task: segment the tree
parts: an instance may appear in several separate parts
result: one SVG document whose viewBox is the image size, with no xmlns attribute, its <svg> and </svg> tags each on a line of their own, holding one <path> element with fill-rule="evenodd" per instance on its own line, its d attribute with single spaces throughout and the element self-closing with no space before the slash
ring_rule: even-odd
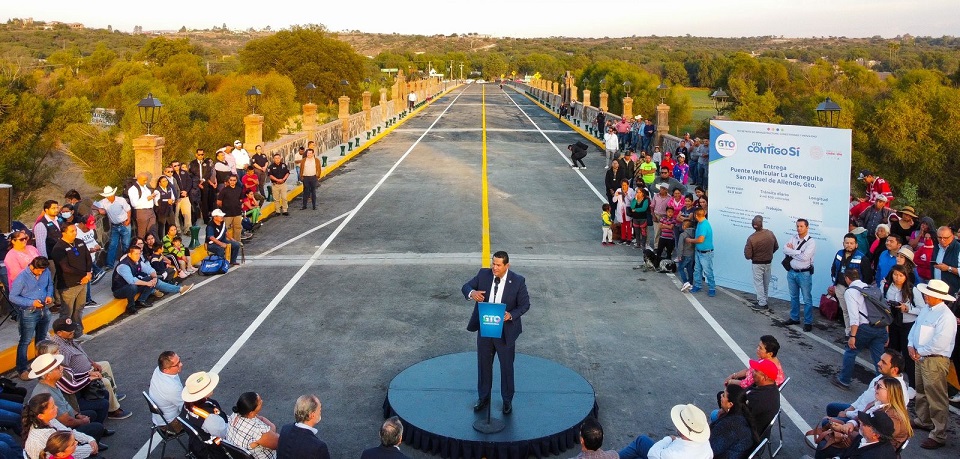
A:
<svg viewBox="0 0 960 459">
<path fill-rule="evenodd" d="M 239 51 L 242 72 L 246 73 L 275 71 L 290 78 L 293 82 L 297 92 L 296 99 L 306 101 L 305 84 L 312 82 L 318 87 L 315 100 L 335 100 L 343 93 L 339 82 L 345 79 L 351 83 L 346 94 L 355 100 L 361 93 L 358 83 L 366 77 L 363 72 L 363 58 L 347 44 L 328 36 L 322 26 L 295 27 L 267 37 L 252 40 Z"/>
</svg>

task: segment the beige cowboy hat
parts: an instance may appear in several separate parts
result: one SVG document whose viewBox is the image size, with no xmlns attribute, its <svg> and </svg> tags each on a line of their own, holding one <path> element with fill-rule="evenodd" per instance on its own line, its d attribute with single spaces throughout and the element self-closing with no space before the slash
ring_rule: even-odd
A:
<svg viewBox="0 0 960 459">
<path fill-rule="evenodd" d="M 908 215 L 912 217 L 913 218 L 919 218 L 914 209 L 912 206 L 904 206 L 899 212 L 899 214 L 904 215 Z"/>
<path fill-rule="evenodd" d="M 40 378 L 60 366 L 64 360 L 64 356 L 59 354 L 41 354 L 30 364 L 30 371 L 28 375 L 30 379 Z"/>
<path fill-rule="evenodd" d="M 949 295 L 949 286 L 944 281 L 937 279 L 933 279 L 925 284 L 921 283 L 916 287 L 925 295 L 930 296 L 948 301 L 957 301 L 954 296 Z"/>
<path fill-rule="evenodd" d="M 113 187 L 109 186 L 105 186 L 101 194 L 101 196 L 106 197 L 114 196 L 116 193 L 117 189 Z"/>
<path fill-rule="evenodd" d="M 685 437 L 695 442 L 708 442 L 710 435 L 710 430 L 707 418 L 703 411 L 696 406 L 691 404 L 681 404 L 673 407 L 671 411 L 671 418 L 678 431 Z"/>
<path fill-rule="evenodd" d="M 205 398 L 211 394 L 219 381 L 219 377 L 217 373 L 209 373 L 201 371 L 192 374 L 188 377 L 181 395 L 184 402 L 194 402 Z"/>
</svg>

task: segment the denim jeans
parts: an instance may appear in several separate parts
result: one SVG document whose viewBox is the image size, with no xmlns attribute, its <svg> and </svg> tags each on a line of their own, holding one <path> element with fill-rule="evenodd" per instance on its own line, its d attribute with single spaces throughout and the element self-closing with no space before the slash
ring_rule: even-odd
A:
<svg viewBox="0 0 960 459">
<path fill-rule="evenodd" d="M 842 361 L 842 367 L 838 378 L 842 383 L 850 385 L 852 378 L 853 370 L 856 363 L 856 357 L 863 349 L 869 349 L 871 356 L 873 362 L 878 362 L 884 352 L 884 347 L 888 337 L 886 329 L 882 327 L 875 327 L 864 324 L 857 328 L 855 343 L 855 349 L 851 349 L 847 346 L 844 353 Z M 876 369 L 878 373 L 880 369 Z"/>
<path fill-rule="evenodd" d="M 677 271 L 680 277 L 682 283 L 691 283 L 692 285 L 694 270 L 694 256 L 682 256 L 677 266 Z"/>
<path fill-rule="evenodd" d="M 713 268 L 713 260 L 714 252 L 711 251 L 704 253 L 699 250 L 695 252 L 696 262 L 693 275 L 693 286 L 696 288 L 702 288 L 703 279 L 706 275 L 707 285 L 710 290 L 714 290 L 716 286 L 715 284 Z"/>
<path fill-rule="evenodd" d="M 106 264 L 107 267 L 113 267 L 115 264 L 117 259 L 118 249 L 121 254 L 126 253 L 129 247 L 131 238 L 131 229 L 129 225 L 111 225 L 110 236 L 110 240 L 108 246 L 108 250 Z"/>
<path fill-rule="evenodd" d="M 21 417 L 23 409 L 23 404 L 8 400 L 0 399 L 0 427 L 12 430 L 20 436 L 22 428 Z"/>
<path fill-rule="evenodd" d="M 226 241 L 226 243 L 230 245 L 231 249 L 230 263 L 232 264 L 235 263 L 240 250 L 240 243 L 236 241 Z M 213 244 L 207 244 L 207 249 L 209 253 L 217 255 L 222 258 L 225 258 L 225 248 L 220 247 L 219 245 Z"/>
<path fill-rule="evenodd" d="M 16 360 L 16 368 L 19 373 L 29 369 L 27 354 L 29 347 L 34 341 L 34 339 L 40 340 L 45 339 L 49 331 L 51 320 L 51 315 L 47 306 L 40 309 L 32 308 L 29 310 L 18 310 L 18 322 L 20 337 L 17 349 Z"/>
<path fill-rule="evenodd" d="M 86 297 L 87 301 L 92 301 L 92 277 L 90 282 L 86 283 Z M 101 269 L 95 262 L 92 265 L 92 271 L 93 277 L 96 277 L 99 273 L 103 271 L 102 267 Z"/>
<path fill-rule="evenodd" d="M 803 324 L 813 324 L 812 283 L 812 275 L 809 271 L 805 272 L 798 272 L 790 270 L 787 276 L 789 291 L 791 299 L 791 307 L 790 318 L 795 321 L 800 321 L 800 295 L 803 294 L 804 309 Z"/>
<path fill-rule="evenodd" d="M 649 451 L 655 443 L 651 438 L 645 435 L 641 435 L 628 445 L 619 451 L 619 455 L 620 459 L 646 459 Z"/>
<path fill-rule="evenodd" d="M 832 402 L 827 405 L 826 410 L 826 415 L 829 417 L 834 418 L 838 417 L 839 413 L 846 410 L 852 406 L 852 405 L 848 403 L 838 402 Z"/>
<path fill-rule="evenodd" d="M 15 440 L 9 435 L 5 433 L 0 433 L 0 459 L 22 459 L 23 451 L 16 440 Z"/>
</svg>

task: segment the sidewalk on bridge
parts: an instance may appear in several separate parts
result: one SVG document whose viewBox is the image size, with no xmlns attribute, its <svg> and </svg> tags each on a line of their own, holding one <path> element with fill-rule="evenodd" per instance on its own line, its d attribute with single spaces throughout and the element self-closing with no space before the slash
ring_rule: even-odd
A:
<svg viewBox="0 0 960 459">
<path fill-rule="evenodd" d="M 89 333 L 104 327 L 118 319 L 126 311 L 126 301 L 113 298 L 111 287 L 112 270 L 97 284 L 92 286 L 91 296 L 99 304 L 85 309 L 82 316 L 85 332 Z M 339 145 L 317 155 L 327 157 L 327 165 L 322 171 L 320 178 L 321 180 L 383 138 L 399 126 L 446 94 L 460 86 L 456 85 L 451 87 L 428 100 L 420 102 L 412 111 L 401 117 L 389 126 L 381 125 L 381 131 L 349 152 L 342 151 Z M 8 319 L 0 328 L 0 373 L 5 373 L 15 369 L 16 350 L 19 340 L 19 331 L 17 323 Z M 302 193 L 303 187 L 292 176 L 288 183 L 288 199 L 292 201 Z M 191 261 L 195 266 L 207 255 L 205 247 L 201 245 L 191 251 Z M 275 202 L 266 202 L 261 208 L 261 221 L 265 220 L 275 213 Z M 196 273 L 184 281 L 185 285 L 197 282 L 203 277 Z M 28 355 L 31 359 L 36 355 L 32 345 Z M 201 231 L 201 238 L 205 233 Z M 52 320 L 56 317 L 54 313 Z"/>
</svg>

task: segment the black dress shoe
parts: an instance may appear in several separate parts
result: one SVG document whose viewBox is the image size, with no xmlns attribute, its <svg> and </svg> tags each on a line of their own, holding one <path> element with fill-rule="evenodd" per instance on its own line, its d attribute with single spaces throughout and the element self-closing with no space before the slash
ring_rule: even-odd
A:
<svg viewBox="0 0 960 459">
<path fill-rule="evenodd" d="M 486 398 L 478 399 L 478 400 L 473 407 L 473 411 L 477 412 L 481 410 L 487 406 L 490 402 L 490 398 Z"/>
<path fill-rule="evenodd" d="M 114 430 L 108 429 L 104 429 L 104 431 L 101 437 L 107 437 L 112 436 L 117 432 Z"/>
<path fill-rule="evenodd" d="M 98 451 L 101 453 L 108 450 L 110 446 L 104 443 L 98 442 Z"/>
<path fill-rule="evenodd" d="M 504 415 L 508 415 L 512 413 L 512 402 L 510 401 L 504 401 L 502 411 Z"/>
<path fill-rule="evenodd" d="M 803 331 L 806 332 L 811 332 L 813 327 L 812 328 L 812 324 L 804 324 L 803 327 Z"/>
<path fill-rule="evenodd" d="M 797 320 L 790 319 L 782 323 L 785 325 L 797 325 L 801 323 L 801 322 Z"/>
</svg>

